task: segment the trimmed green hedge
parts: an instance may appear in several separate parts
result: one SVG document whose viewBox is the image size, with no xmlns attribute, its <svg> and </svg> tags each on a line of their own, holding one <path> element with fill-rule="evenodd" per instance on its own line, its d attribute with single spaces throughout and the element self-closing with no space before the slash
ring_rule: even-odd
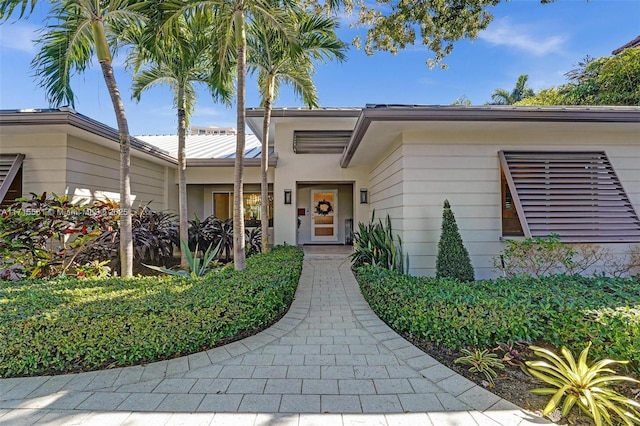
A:
<svg viewBox="0 0 640 426">
<path fill-rule="evenodd" d="M 404 276 L 388 270 L 368 266 L 355 269 L 362 293 L 376 313 L 393 328 L 425 340 L 457 350 L 466 347 L 493 348 L 500 342 L 511 340 L 527 340 L 541 342 L 558 347 L 565 345 L 575 352 L 582 350 L 588 340 L 593 342 L 592 356 L 632 361 L 632 368 L 640 372 L 640 279 L 586 278 L 575 276 L 553 276 L 541 278 L 522 277 L 461 283 L 442 279 Z"/>
<path fill-rule="evenodd" d="M 154 277 L 91 279 L 60 279 L 45 281 L 0 282 L 0 377 L 55 374 L 145 363 L 187 354 L 214 347 L 222 339 L 229 339 L 242 333 L 269 325 L 286 311 L 292 302 L 302 268 L 303 251 L 290 246 L 274 248 L 270 253 L 256 255 L 247 259 L 246 271 L 238 272 L 229 267 L 196 280 L 189 280 L 173 277 Z"/>
</svg>

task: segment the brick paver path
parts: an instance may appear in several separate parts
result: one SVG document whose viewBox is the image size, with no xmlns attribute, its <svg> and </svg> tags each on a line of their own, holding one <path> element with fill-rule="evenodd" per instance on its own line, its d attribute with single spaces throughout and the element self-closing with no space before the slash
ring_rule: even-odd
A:
<svg viewBox="0 0 640 426">
<path fill-rule="evenodd" d="M 5 379 L 0 381 L 0 424 L 140 424 L 317 425 L 519 425 L 539 423 L 543 420 L 523 411 L 447 368 L 396 334 L 375 315 L 362 297 L 345 256 L 310 255 L 305 258 L 303 270 L 294 303 L 285 317 L 272 327 L 252 337 L 201 353 L 147 365 L 63 376 Z"/>
</svg>

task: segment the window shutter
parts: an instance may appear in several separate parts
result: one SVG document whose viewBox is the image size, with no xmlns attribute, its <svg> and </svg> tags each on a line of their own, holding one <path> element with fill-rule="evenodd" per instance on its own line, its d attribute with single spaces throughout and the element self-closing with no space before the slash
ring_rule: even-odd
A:
<svg viewBox="0 0 640 426">
<path fill-rule="evenodd" d="M 345 148 L 348 144 L 350 140 L 352 131 L 294 131 L 293 145 L 293 149 L 296 154 L 342 154 Z"/>
<path fill-rule="evenodd" d="M 22 165 L 25 155 L 23 154 L 0 154 L 0 202 L 3 202 L 13 183 Z M 17 192 L 21 193 L 21 189 Z"/>
<path fill-rule="evenodd" d="M 526 237 L 543 237 L 556 233 L 565 242 L 603 243 L 610 242 L 640 242 L 640 220 L 623 187 L 605 153 L 601 151 L 585 152 L 555 152 L 500 151 L 498 155 Z"/>
</svg>

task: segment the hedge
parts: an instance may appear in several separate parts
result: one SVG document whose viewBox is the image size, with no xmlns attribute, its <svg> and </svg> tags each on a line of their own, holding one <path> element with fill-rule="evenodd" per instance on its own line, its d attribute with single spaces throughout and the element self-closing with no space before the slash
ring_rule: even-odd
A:
<svg viewBox="0 0 640 426">
<path fill-rule="evenodd" d="M 582 350 L 588 341 L 593 341 L 592 356 L 630 361 L 636 373 L 640 372 L 640 281 L 639 277 L 626 279 L 601 277 L 587 278 L 576 276 L 553 276 L 541 278 L 523 277 L 462 283 L 455 281 L 424 277 L 411 277 L 374 267 L 367 266 L 355 269 L 362 293 L 378 316 L 398 331 L 456 350 L 466 347 L 493 348 L 500 342 L 512 340 L 526 340 L 557 347 L 564 345 L 575 351 Z"/>
<path fill-rule="evenodd" d="M 90 279 L 60 279 L 45 281 L 0 282 L 0 377 L 54 374 L 92 370 L 152 362 L 208 349 L 241 334 L 265 327 L 284 314 L 292 302 L 301 271 L 303 254 L 301 249 L 289 246 L 276 248 L 267 254 L 260 254 L 247 259 L 246 271 L 240 272 L 228 267 L 199 279 L 191 280 L 173 277 L 153 277 Z"/>
</svg>

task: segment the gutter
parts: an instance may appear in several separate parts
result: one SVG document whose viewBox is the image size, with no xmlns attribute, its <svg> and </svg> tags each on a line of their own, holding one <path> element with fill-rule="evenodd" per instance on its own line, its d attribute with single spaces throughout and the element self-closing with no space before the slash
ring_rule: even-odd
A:
<svg viewBox="0 0 640 426">
<path fill-rule="evenodd" d="M 636 107 L 518 107 L 511 106 L 505 107 L 489 106 L 485 107 L 431 106 L 384 105 L 368 105 L 362 111 L 357 120 L 351 139 L 344 152 L 339 165 L 343 168 L 348 167 L 371 123 L 375 121 L 383 122 L 414 121 L 448 121 L 455 122 L 468 121 L 491 122 L 562 122 L 585 123 L 640 123 L 640 108 Z"/>
<path fill-rule="evenodd" d="M 68 125 L 115 142 L 119 144 L 119 135 L 117 130 L 97 121 L 76 112 L 72 109 L 67 107 L 63 107 L 58 109 L 16 110 L 6 110 L 0 111 L 0 126 L 33 125 Z M 177 165 L 177 159 L 172 156 L 167 152 L 159 149 L 140 140 L 130 136 L 130 142 L 132 147 L 138 151 L 155 157 L 173 165 Z"/>
<path fill-rule="evenodd" d="M 232 168 L 235 167 L 235 158 L 204 159 L 191 159 L 187 158 L 187 167 L 228 167 Z M 244 167 L 261 167 L 261 158 L 244 158 Z M 268 163 L 270 167 L 277 167 L 277 158 L 270 155 Z"/>
</svg>

